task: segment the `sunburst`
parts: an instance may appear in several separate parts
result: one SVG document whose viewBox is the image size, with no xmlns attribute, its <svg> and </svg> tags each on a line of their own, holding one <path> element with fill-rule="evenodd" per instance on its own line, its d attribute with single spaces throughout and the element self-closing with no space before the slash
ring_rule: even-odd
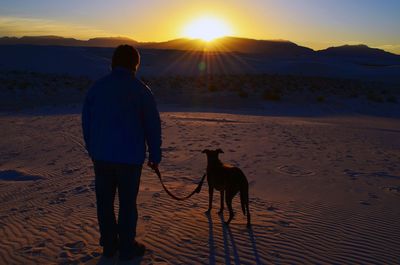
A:
<svg viewBox="0 0 400 265">
<path fill-rule="evenodd" d="M 184 28 L 183 35 L 186 37 L 192 38 L 201 39 L 208 42 L 220 37 L 226 36 L 232 34 L 232 31 L 228 25 L 223 20 L 211 17 L 204 17 L 195 20 L 190 23 Z"/>
</svg>

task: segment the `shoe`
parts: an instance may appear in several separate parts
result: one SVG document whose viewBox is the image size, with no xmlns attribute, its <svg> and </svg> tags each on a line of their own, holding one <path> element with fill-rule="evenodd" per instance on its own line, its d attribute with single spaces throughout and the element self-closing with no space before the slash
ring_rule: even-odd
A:
<svg viewBox="0 0 400 265">
<path fill-rule="evenodd" d="M 116 236 L 114 239 L 115 240 L 103 242 L 105 241 L 102 239 L 100 239 L 100 244 L 103 248 L 103 256 L 107 258 L 111 258 L 116 254 L 119 249 L 119 240 Z"/>
<path fill-rule="evenodd" d="M 133 245 L 133 250 L 128 253 L 125 253 L 121 252 L 119 258 L 122 262 L 123 261 L 131 260 L 137 257 L 141 257 L 145 254 L 146 248 L 143 244 L 136 241 L 135 241 Z"/>
<path fill-rule="evenodd" d="M 135 251 L 135 255 L 138 256 L 143 256 L 146 250 L 146 249 L 145 245 L 139 242 L 135 241 L 134 245 Z"/>
<path fill-rule="evenodd" d="M 112 258 L 116 254 L 118 250 L 118 246 L 116 245 L 109 247 L 103 247 L 103 256 L 107 258 Z"/>
</svg>

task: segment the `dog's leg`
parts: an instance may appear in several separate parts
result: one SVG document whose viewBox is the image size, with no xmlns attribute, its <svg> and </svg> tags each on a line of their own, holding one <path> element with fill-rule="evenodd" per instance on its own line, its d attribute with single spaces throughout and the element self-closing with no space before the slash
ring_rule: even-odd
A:
<svg viewBox="0 0 400 265">
<path fill-rule="evenodd" d="M 220 204 L 220 209 L 218 213 L 219 214 L 223 214 L 224 206 L 224 194 L 225 196 L 224 192 L 225 193 L 223 189 L 221 192 L 220 190 L 220 201 L 221 199 Z"/>
<path fill-rule="evenodd" d="M 241 204 L 243 212 L 243 214 L 247 215 L 247 227 L 250 227 L 251 225 L 250 218 L 249 201 L 249 197 L 248 186 L 247 181 L 244 186 L 241 188 L 240 192 Z"/>
<path fill-rule="evenodd" d="M 230 192 L 226 192 L 226 202 L 228 207 L 229 213 L 229 218 L 227 222 L 225 222 L 226 225 L 230 225 L 228 224 L 230 223 L 234 216 L 234 214 L 232 206 L 232 202 L 234 195 L 233 196 Z"/>
<path fill-rule="evenodd" d="M 249 228 L 251 226 L 250 215 L 249 204 L 249 200 L 248 189 L 245 191 L 247 191 L 246 194 L 246 201 L 247 217 L 247 227 Z"/>
<path fill-rule="evenodd" d="M 213 192 L 214 188 L 210 186 L 209 187 L 209 205 L 208 210 L 204 213 L 209 214 L 210 214 L 212 207 L 213 196 Z"/>
<path fill-rule="evenodd" d="M 250 216 L 249 203 L 249 199 L 247 199 L 247 206 L 246 204 L 247 212 L 247 227 L 250 227 L 251 225 Z"/>
</svg>

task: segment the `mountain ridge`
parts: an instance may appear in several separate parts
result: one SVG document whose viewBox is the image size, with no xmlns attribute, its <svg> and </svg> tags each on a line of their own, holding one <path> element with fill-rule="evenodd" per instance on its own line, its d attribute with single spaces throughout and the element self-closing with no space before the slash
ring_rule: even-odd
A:
<svg viewBox="0 0 400 265">
<path fill-rule="evenodd" d="M 206 42 L 200 39 L 179 38 L 161 42 L 140 42 L 127 37 L 99 37 L 82 40 L 52 35 L 44 36 L 0 37 L 0 45 L 28 45 L 67 46 L 90 47 L 115 47 L 122 44 L 128 44 L 140 48 L 170 50 L 204 51 L 217 52 L 235 52 L 255 54 L 263 54 L 281 56 L 302 56 L 311 55 L 336 56 L 371 57 L 379 57 L 379 56 L 400 58 L 400 55 L 395 54 L 378 48 L 372 48 L 364 44 L 354 45 L 346 45 L 330 47 L 322 50 L 314 50 L 287 40 L 262 40 L 229 36 L 218 38 L 211 42 Z"/>
<path fill-rule="evenodd" d="M 318 51 L 318 53 L 326 55 L 335 56 L 356 56 L 360 57 L 371 56 L 388 56 L 395 55 L 399 56 L 399 55 L 392 53 L 386 51 L 381 49 L 375 48 L 370 47 L 364 44 L 359 44 L 355 45 L 345 45 L 333 47 L 331 47 L 321 50 Z"/>
</svg>

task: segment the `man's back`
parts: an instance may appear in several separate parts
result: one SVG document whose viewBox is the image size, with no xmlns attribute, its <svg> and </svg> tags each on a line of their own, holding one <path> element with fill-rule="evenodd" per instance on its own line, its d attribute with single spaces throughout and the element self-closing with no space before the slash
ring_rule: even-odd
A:
<svg viewBox="0 0 400 265">
<path fill-rule="evenodd" d="M 136 241 L 136 230 L 138 217 L 137 208 L 137 197 L 139 189 L 142 168 L 146 152 L 146 142 L 149 150 L 148 166 L 156 170 L 161 159 L 161 130 L 159 114 L 152 94 L 149 88 L 134 77 L 140 63 L 140 54 L 134 47 L 127 45 L 120 45 L 115 50 L 111 61 L 112 73 L 101 79 L 88 91 L 83 108 L 82 117 L 82 127 L 86 147 L 93 162 L 95 177 L 95 186 L 97 213 L 100 233 L 100 244 L 103 248 L 103 256 L 112 257 L 119 251 L 119 260 L 129 260 L 144 254 L 146 246 Z M 115 215 L 114 208 L 115 195 L 117 190 L 119 203 L 118 220 Z"/>
<path fill-rule="evenodd" d="M 122 68 L 116 68 L 112 73 L 96 82 L 94 86 L 88 91 L 83 110 L 82 118 L 83 132 L 87 148 L 92 159 L 97 160 L 119 163 L 138 164 L 143 164 L 146 150 L 145 141 L 149 147 L 150 159 L 152 162 L 159 163 L 161 159 L 160 149 L 161 143 L 161 139 L 160 118 L 151 91 L 143 84 L 139 80 L 135 79 L 129 71 Z"/>
</svg>

